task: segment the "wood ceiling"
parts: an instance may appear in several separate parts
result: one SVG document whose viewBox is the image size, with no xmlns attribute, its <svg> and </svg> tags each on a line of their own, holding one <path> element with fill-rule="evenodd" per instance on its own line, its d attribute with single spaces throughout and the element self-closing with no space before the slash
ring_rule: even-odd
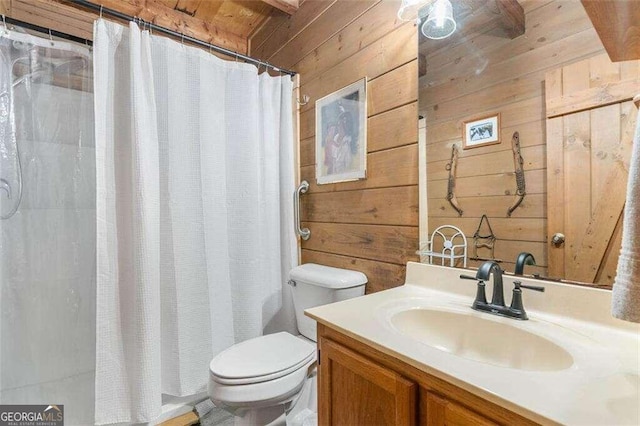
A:
<svg viewBox="0 0 640 426">
<path fill-rule="evenodd" d="M 252 34 L 269 19 L 283 19 L 296 12 L 299 5 L 299 0 L 91 0 L 92 2 L 170 29 L 183 34 L 244 54 L 248 51 L 248 41 Z M 93 21 L 96 17 L 95 13 L 75 6 L 64 0 L 0 0 L 0 12 L 13 18 L 81 37 L 91 39 Z"/>
<path fill-rule="evenodd" d="M 251 34 L 269 18 L 273 16 L 292 15 L 298 8 L 298 0 L 94 0 L 95 2 L 130 15 L 139 17 L 145 20 L 220 46 L 242 53 L 247 53 L 247 41 Z"/>
</svg>

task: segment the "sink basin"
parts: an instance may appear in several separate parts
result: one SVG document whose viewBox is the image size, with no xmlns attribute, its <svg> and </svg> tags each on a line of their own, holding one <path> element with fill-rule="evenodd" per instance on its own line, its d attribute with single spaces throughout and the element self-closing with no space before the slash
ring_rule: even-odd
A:
<svg viewBox="0 0 640 426">
<path fill-rule="evenodd" d="M 501 367 L 535 371 L 555 371 L 567 369 L 573 364 L 573 357 L 563 348 L 541 336 L 500 321 L 494 321 L 474 315 L 433 309 L 420 308 L 405 310 L 394 314 L 390 319 L 392 326 L 402 334 L 438 349 L 464 358 Z"/>
</svg>

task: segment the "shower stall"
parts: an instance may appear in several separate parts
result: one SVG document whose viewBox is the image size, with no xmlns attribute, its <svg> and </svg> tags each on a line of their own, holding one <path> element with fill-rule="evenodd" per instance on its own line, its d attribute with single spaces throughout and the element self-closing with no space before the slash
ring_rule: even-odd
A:
<svg viewBox="0 0 640 426">
<path fill-rule="evenodd" d="M 132 22 L 127 26 L 99 19 L 94 26 L 94 50 L 83 44 L 57 40 L 0 24 L 0 404 L 63 404 L 65 425 L 159 422 L 191 410 L 191 404 L 206 398 L 209 362 L 217 353 L 241 341 L 276 331 L 297 332 L 286 277 L 298 258 L 297 239 L 292 225 L 294 181 L 293 82 L 288 74 L 272 76 L 253 65 L 223 60 L 206 51 L 158 36 Z"/>
<path fill-rule="evenodd" d="M 29 35 L 24 30 L 0 28 L 0 338 L 0 404 L 64 404 L 66 424 L 93 424 L 94 415 L 96 254 L 95 166 L 93 92 L 91 52 L 87 46 Z"/>
</svg>

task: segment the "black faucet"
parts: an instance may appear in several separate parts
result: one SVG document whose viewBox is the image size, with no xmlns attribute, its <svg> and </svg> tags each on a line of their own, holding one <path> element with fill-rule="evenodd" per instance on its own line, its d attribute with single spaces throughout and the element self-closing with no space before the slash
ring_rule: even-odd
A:
<svg viewBox="0 0 640 426">
<path fill-rule="evenodd" d="M 516 262 L 514 274 L 521 276 L 524 274 L 524 265 L 530 265 L 535 266 L 536 264 L 535 259 L 531 253 L 525 252 L 521 252 L 518 256 Z"/>
<path fill-rule="evenodd" d="M 480 266 L 475 276 L 460 275 L 461 279 L 478 280 L 476 297 L 472 305 L 473 309 L 501 316 L 522 320 L 527 320 L 528 318 L 523 306 L 522 297 L 522 288 L 543 292 L 545 287 L 524 285 L 519 281 L 514 281 L 514 285 L 511 306 L 507 307 L 504 302 L 503 285 L 502 275 L 503 271 L 495 261 L 487 261 Z M 491 302 L 487 303 L 485 292 L 485 281 L 489 280 L 490 276 L 493 271 L 493 293 Z"/>
<path fill-rule="evenodd" d="M 503 271 L 498 263 L 494 261 L 485 261 L 477 271 L 476 279 L 480 281 L 488 281 L 492 272 L 493 272 L 493 291 L 491 303 L 493 305 L 505 307 L 503 289 L 503 284 L 502 275 Z"/>
</svg>

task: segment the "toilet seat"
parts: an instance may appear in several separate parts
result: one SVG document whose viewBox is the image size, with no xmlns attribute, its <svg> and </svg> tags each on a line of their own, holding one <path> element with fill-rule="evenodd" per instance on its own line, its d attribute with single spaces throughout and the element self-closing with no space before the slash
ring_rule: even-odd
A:
<svg viewBox="0 0 640 426">
<path fill-rule="evenodd" d="M 316 360 L 316 345 L 285 332 L 281 332 L 252 339 L 233 346 L 222 352 L 210 362 L 210 379 L 209 392 L 213 401 L 232 406 L 241 406 L 248 403 L 266 405 L 276 402 L 283 403 L 299 391 L 307 376 L 309 366 Z"/>
<path fill-rule="evenodd" d="M 251 339 L 235 345 L 218 354 L 210 363 L 210 371 L 213 379 L 218 383 L 232 385 L 259 383 L 276 379 L 282 377 L 295 371 L 310 362 L 315 356 L 315 346 L 286 332 L 281 332 Z"/>
</svg>

